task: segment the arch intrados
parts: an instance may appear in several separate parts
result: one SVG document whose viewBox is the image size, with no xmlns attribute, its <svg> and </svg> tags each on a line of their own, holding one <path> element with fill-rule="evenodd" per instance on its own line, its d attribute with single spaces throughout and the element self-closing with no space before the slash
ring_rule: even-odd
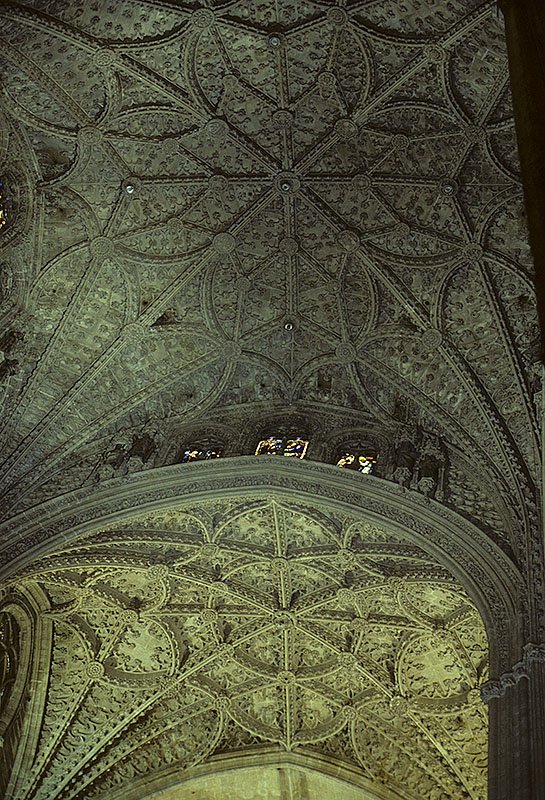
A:
<svg viewBox="0 0 545 800">
<path fill-rule="evenodd" d="M 47 607 L 47 600 L 41 589 L 36 586 L 26 586 L 24 592 L 9 590 L 2 599 L 2 610 L 12 614 L 20 628 L 20 641 L 19 666 L 14 686 L 0 722 L 0 737 L 4 737 L 20 708 L 23 709 L 23 728 L 26 732 L 22 740 L 22 744 L 17 751 L 9 780 L 6 786 L 6 796 L 14 796 L 14 785 L 25 773 L 27 765 L 32 762 L 40 732 L 40 726 L 28 722 L 42 717 L 45 700 L 45 684 L 43 680 L 43 665 L 48 661 L 51 643 L 51 621 L 44 618 L 42 611 Z"/>
<path fill-rule="evenodd" d="M 187 768 L 181 774 L 179 769 L 169 768 L 154 775 L 153 780 L 147 777 L 121 789 L 111 795 L 110 800 L 175 800 L 176 796 L 172 790 L 195 787 L 196 791 L 209 777 L 218 776 L 224 779 L 238 774 L 242 781 L 248 770 L 261 770 L 265 768 L 290 769 L 310 775 L 316 775 L 334 780 L 342 787 L 357 794 L 363 800 L 419 800 L 412 793 L 406 792 L 402 796 L 383 785 L 379 785 L 366 777 L 354 766 L 334 758 L 330 755 L 326 756 L 313 752 L 300 750 L 296 752 L 282 751 L 268 747 L 257 750 L 229 754 L 225 756 L 215 756 L 202 764 Z"/>
<path fill-rule="evenodd" d="M 522 592 L 520 575 L 505 553 L 479 528 L 438 502 L 379 478 L 364 476 L 321 463 L 269 457 L 242 456 L 173 466 L 143 472 L 106 482 L 94 491 L 81 489 L 40 505 L 0 526 L 0 536 L 4 543 L 4 563 L 0 570 L 0 580 L 14 577 L 17 571 L 85 533 L 153 511 L 220 498 L 270 496 L 292 501 L 303 499 L 331 509 L 352 513 L 389 530 L 419 547 L 446 568 L 467 592 L 483 619 L 491 647 L 491 670 L 501 672 L 519 657 L 522 642 L 514 639 L 517 628 L 509 622 L 519 616 Z"/>
</svg>

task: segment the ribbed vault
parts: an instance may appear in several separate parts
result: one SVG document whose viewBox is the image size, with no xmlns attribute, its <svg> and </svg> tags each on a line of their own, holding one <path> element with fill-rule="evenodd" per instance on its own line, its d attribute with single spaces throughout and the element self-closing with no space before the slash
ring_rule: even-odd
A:
<svg viewBox="0 0 545 800">
<path fill-rule="evenodd" d="M 385 457 L 397 437 L 432 436 L 433 447 L 451 467 L 442 498 L 468 510 L 507 551 L 519 552 L 520 533 L 533 525 L 538 433 L 533 401 L 537 387 L 535 307 L 511 113 L 505 45 L 494 2 L 404 3 L 402 14 L 395 3 L 305 2 L 120 3 L 2 2 L 2 168 L 13 196 L 1 237 L 6 242 L 1 380 L 4 399 L 0 485 L 6 514 L 117 474 L 174 462 L 181 444 L 224 431 L 231 453 L 251 453 L 266 415 L 295 416 L 313 435 L 310 459 L 329 454 L 348 431 L 373 433 L 383 452 L 383 477 L 390 477 L 397 465 Z M 512 498 L 512 508 L 504 508 L 501 496 Z"/>
<path fill-rule="evenodd" d="M 44 598 L 38 625 L 51 639 L 51 661 L 40 666 L 43 679 L 34 687 L 42 721 L 33 730 L 36 748 L 8 788 L 16 800 L 106 798 L 149 780 L 166 768 L 177 770 L 180 779 L 197 764 L 257 748 L 333 758 L 393 798 L 482 798 L 486 781 L 486 713 L 477 689 L 487 674 L 488 648 L 482 620 L 461 585 L 420 547 L 359 515 L 328 510 L 327 505 L 257 495 L 188 503 L 127 518 L 77 537 L 21 570 L 8 584 L 12 596 L 31 592 Z"/>
<path fill-rule="evenodd" d="M 318 800 L 325 797 L 331 800 L 398 800 L 399 796 L 385 786 L 378 786 L 356 772 L 333 760 L 307 753 L 301 755 L 273 753 L 255 753 L 239 757 L 214 758 L 207 766 L 197 770 L 181 784 L 176 782 L 173 775 L 162 777 L 165 784 L 174 784 L 169 788 L 149 796 L 149 800 L 194 800 L 201 797 L 207 800 L 221 800 L 227 796 L 241 800 Z"/>
<path fill-rule="evenodd" d="M 247 754 L 325 776 L 324 764 L 336 764 L 349 784 L 386 800 L 481 800 L 486 790 L 486 716 L 477 694 L 490 666 L 494 678 L 512 669 L 526 643 L 543 641 L 540 435 L 536 313 L 502 26 L 494 0 L 251 0 L 74 0 L 4 0 L 0 5 L 0 451 L 1 672 L 6 688 L 0 698 L 4 789 L 11 800 L 123 800 L 208 775 Z M 307 463 L 250 458 L 261 435 L 308 438 Z M 334 468 L 339 448 L 363 446 L 379 455 L 374 477 Z M 221 449 L 219 463 L 178 464 L 184 446 Z"/>
</svg>

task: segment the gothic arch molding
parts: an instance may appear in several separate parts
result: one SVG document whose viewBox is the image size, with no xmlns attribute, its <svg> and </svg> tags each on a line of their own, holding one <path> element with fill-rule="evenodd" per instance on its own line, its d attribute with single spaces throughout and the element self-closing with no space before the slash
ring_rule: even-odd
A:
<svg viewBox="0 0 545 800">
<path fill-rule="evenodd" d="M 21 514 L 0 527 L 0 539 L 3 543 L 1 578 L 7 580 L 20 569 L 85 533 L 129 518 L 138 513 L 171 507 L 181 502 L 266 494 L 287 499 L 306 498 L 332 509 L 344 509 L 365 517 L 372 523 L 384 525 L 424 550 L 446 568 L 463 586 L 481 614 L 491 643 L 490 666 L 492 676 L 509 669 L 519 658 L 523 643 L 519 625 L 512 624 L 524 614 L 525 599 L 521 576 L 507 556 L 476 526 L 437 502 L 378 478 L 349 474 L 330 465 L 253 457 L 239 457 L 162 468 L 106 482 L 94 492 L 84 489 L 64 495 Z"/>
<path fill-rule="evenodd" d="M 111 800 L 163 800 L 163 793 L 180 788 L 196 786 L 197 791 L 209 776 L 216 776 L 222 781 L 234 774 L 240 776 L 239 780 L 244 780 L 244 772 L 263 769 L 290 770 L 297 773 L 314 775 L 335 780 L 338 787 L 353 791 L 354 795 L 365 800 L 400 800 L 400 796 L 385 786 L 380 787 L 365 777 L 358 771 L 331 757 L 325 757 L 313 752 L 286 752 L 268 748 L 216 757 L 206 763 L 185 771 L 182 778 L 178 769 L 164 770 L 156 775 L 152 781 L 148 779 L 140 781 L 130 788 L 125 787 L 111 796 Z M 176 795 L 171 796 L 169 792 L 165 800 L 175 800 Z"/>
<path fill-rule="evenodd" d="M 24 594 L 17 590 L 8 590 L 1 599 L 1 610 L 12 615 L 20 630 L 20 648 L 16 678 L 8 700 L 0 716 L 0 788 L 9 798 L 18 778 L 33 761 L 39 736 L 39 721 L 42 717 L 45 699 L 44 666 L 48 664 L 51 646 L 51 623 L 42 614 L 47 604 L 44 596 L 38 587 L 26 587 Z"/>
</svg>

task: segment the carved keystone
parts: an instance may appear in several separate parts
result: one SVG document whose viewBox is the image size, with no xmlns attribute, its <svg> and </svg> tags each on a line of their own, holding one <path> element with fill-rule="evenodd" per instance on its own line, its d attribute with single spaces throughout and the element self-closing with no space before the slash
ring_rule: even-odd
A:
<svg viewBox="0 0 545 800">
<path fill-rule="evenodd" d="M 329 24 L 336 27 L 344 27 L 349 19 L 347 12 L 345 10 L 338 7 L 329 9 L 326 16 Z"/>
<path fill-rule="evenodd" d="M 86 666 L 85 670 L 88 677 L 94 680 L 99 679 L 104 675 L 104 667 L 102 663 L 97 661 L 90 661 Z"/>
<path fill-rule="evenodd" d="M 92 59 L 96 67 L 103 68 L 108 68 L 115 62 L 116 58 L 114 52 L 106 48 L 102 48 L 93 53 Z"/>
<path fill-rule="evenodd" d="M 202 8 L 193 12 L 191 16 L 191 23 L 196 27 L 202 29 L 206 29 L 211 27 L 215 23 L 216 19 L 214 12 L 210 9 Z"/>
<path fill-rule="evenodd" d="M 114 249 L 114 243 L 112 239 L 104 236 L 101 236 L 96 238 L 89 243 L 89 249 L 92 256 L 100 260 L 106 259 L 112 256 Z"/>
<path fill-rule="evenodd" d="M 343 364 L 348 364 L 352 363 L 356 360 L 357 356 L 357 352 L 355 348 L 351 343 L 347 342 L 343 342 L 337 346 L 336 351 L 336 356 L 339 362 Z"/>
<path fill-rule="evenodd" d="M 281 254 L 285 256 L 292 256 L 296 255 L 299 250 L 299 243 L 295 238 L 291 237 L 285 237 L 279 241 L 278 247 Z"/>
<path fill-rule="evenodd" d="M 93 145 L 101 143 L 103 140 L 103 133 L 98 128 L 90 126 L 79 128 L 77 135 L 78 143 L 86 145 Z"/>
<path fill-rule="evenodd" d="M 355 138 L 358 136 L 359 130 L 357 124 L 351 120 L 347 119 L 339 119 L 335 125 L 334 130 L 335 134 L 342 140 L 350 140 Z"/>
<path fill-rule="evenodd" d="M 339 245 L 342 249 L 349 253 L 355 252 L 359 249 L 360 241 L 358 234 L 354 231 L 350 230 L 343 230 L 338 233 L 336 238 Z"/>
<path fill-rule="evenodd" d="M 218 252 L 224 254 L 228 254 L 234 251 L 236 247 L 236 241 L 234 236 L 226 231 L 215 235 L 212 241 L 213 248 Z"/>
<path fill-rule="evenodd" d="M 289 172 L 282 172 L 274 177 L 273 183 L 274 187 L 280 194 L 288 196 L 296 194 L 299 190 L 301 186 L 301 182 L 299 178 L 295 173 Z"/>
</svg>

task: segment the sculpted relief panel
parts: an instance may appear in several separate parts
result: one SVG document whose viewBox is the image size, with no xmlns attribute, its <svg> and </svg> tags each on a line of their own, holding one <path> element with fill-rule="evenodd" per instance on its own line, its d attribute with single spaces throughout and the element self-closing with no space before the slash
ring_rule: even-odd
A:
<svg viewBox="0 0 545 800">
<path fill-rule="evenodd" d="M 533 501 L 537 449 L 535 320 L 530 260 L 523 217 L 502 30 L 492 2 L 403 3 L 384 4 L 316 2 L 144 3 L 66 3 L 55 0 L 3 3 L 1 168 L 17 188 L 11 219 L 0 230 L 4 259 L 1 319 L 9 338 L 0 366 L 3 507 L 15 511 L 115 472 L 116 446 L 129 450 L 132 436 L 158 432 L 171 425 L 205 424 L 232 406 L 232 422 L 240 430 L 260 409 L 313 403 L 312 414 L 327 429 L 331 412 L 365 414 L 389 429 L 407 421 L 395 408 L 410 406 L 422 426 L 440 436 L 515 502 L 523 528 L 532 525 L 526 510 Z"/>
<path fill-rule="evenodd" d="M 51 681 L 39 684 L 44 713 L 37 749 L 11 787 L 16 800 L 106 798 L 169 765 L 183 771 L 210 758 L 259 747 L 284 752 L 326 754 L 358 768 L 369 783 L 391 790 L 394 797 L 483 798 L 486 779 L 486 713 L 477 688 L 487 675 L 488 648 L 481 618 L 459 585 L 419 548 L 359 519 L 307 505 L 256 498 L 185 506 L 140 516 L 81 537 L 24 570 L 12 582 L 19 592 L 41 589 L 47 599 L 41 614 L 52 624 Z"/>
</svg>

